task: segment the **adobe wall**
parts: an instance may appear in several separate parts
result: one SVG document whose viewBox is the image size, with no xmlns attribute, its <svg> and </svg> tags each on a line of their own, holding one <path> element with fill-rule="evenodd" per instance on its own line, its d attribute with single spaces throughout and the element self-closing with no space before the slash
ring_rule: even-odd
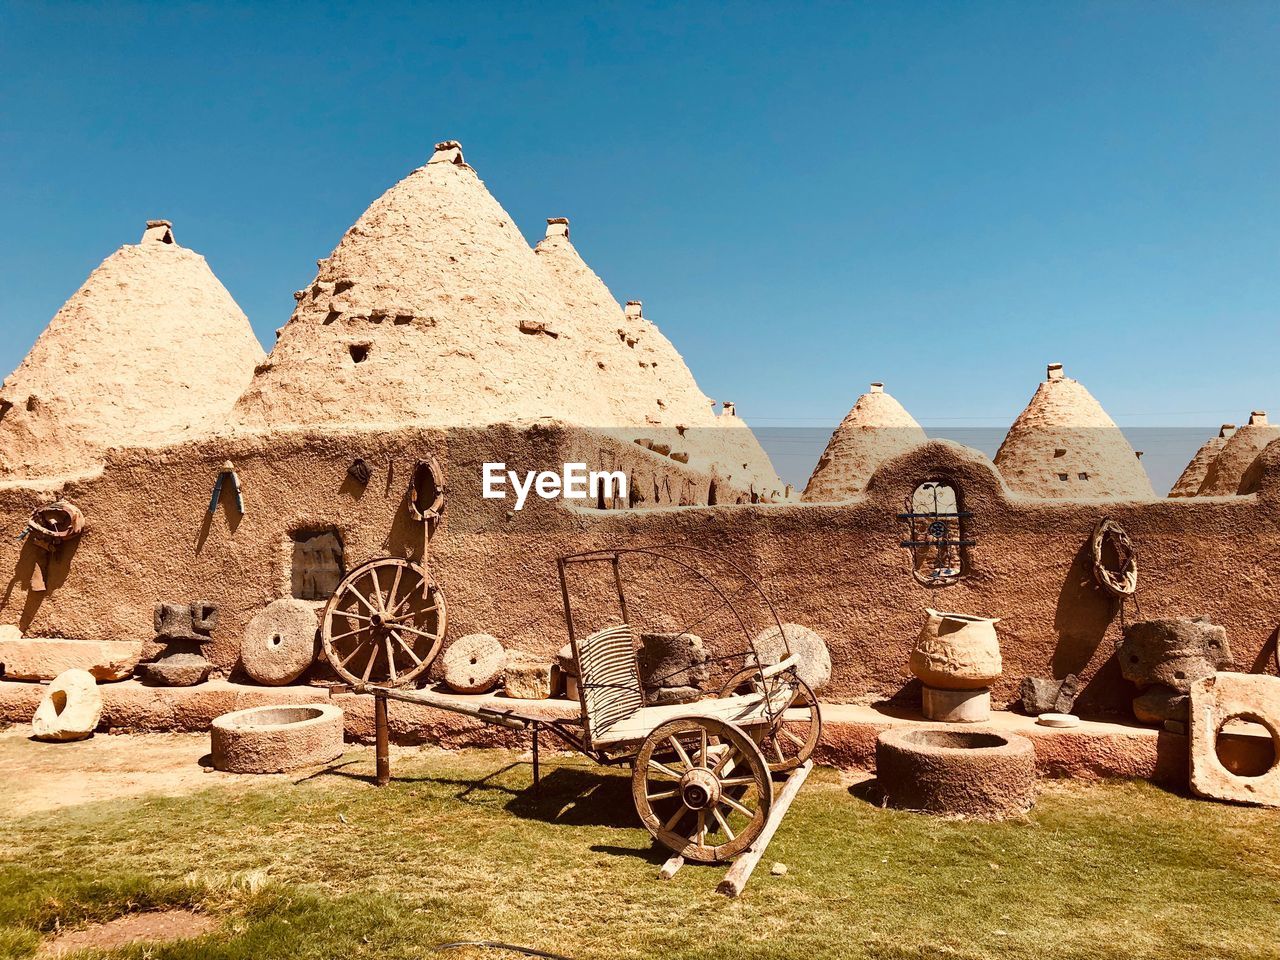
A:
<svg viewBox="0 0 1280 960">
<path fill-rule="evenodd" d="M 424 531 L 408 510 L 406 495 L 415 461 L 436 455 L 444 467 L 449 495 L 443 520 L 433 534 L 430 570 L 446 588 L 451 636 L 495 626 L 495 620 L 517 622 L 507 613 L 511 596 L 523 597 L 530 570 L 545 571 L 528 546 L 554 542 L 565 551 L 575 549 L 582 521 L 531 496 L 523 512 L 510 512 L 514 503 L 481 499 L 482 464 L 503 459 L 512 470 L 547 469 L 565 462 L 587 462 L 594 469 L 623 470 L 642 497 L 634 512 L 670 505 L 706 503 L 710 478 L 664 456 L 576 428 L 550 426 L 530 429 L 297 432 L 207 438 L 165 448 L 113 451 L 100 475 L 68 482 L 59 490 L 86 514 L 86 532 L 50 560 L 45 594 L 28 591 L 39 552 L 31 539 L 17 541 L 33 508 L 53 500 L 57 490 L 0 483 L 0 522 L 10 534 L 0 539 L 0 569 L 9 575 L 0 590 L 0 624 L 16 624 L 25 635 L 95 639 L 152 639 L 154 603 L 207 600 L 219 607 L 219 619 L 206 655 L 224 671 L 234 668 L 245 624 L 265 603 L 290 593 L 291 532 L 334 528 L 344 545 L 346 568 L 382 555 L 421 557 Z M 214 512 L 207 510 L 218 472 L 228 459 L 236 466 L 246 511 L 238 515 L 228 483 Z M 361 486 L 346 473 L 357 456 L 373 469 L 368 485 Z M 559 519 L 558 539 L 545 535 L 550 517 Z M 720 496 L 747 498 L 748 492 L 729 487 Z"/>
<path fill-rule="evenodd" d="M 1146 617 L 1206 614 L 1225 626 L 1240 668 L 1259 670 L 1280 622 L 1280 443 L 1268 450 L 1264 478 L 1257 495 L 1120 503 L 1028 500 L 1010 495 L 985 457 L 954 444 L 933 441 L 881 467 L 860 499 L 848 505 L 746 505 L 682 508 L 645 502 L 642 509 L 586 510 L 532 499 L 522 512 L 481 497 L 480 464 L 501 457 L 514 469 L 546 469 L 568 460 L 623 467 L 651 487 L 657 474 L 682 491 L 673 501 L 705 502 L 706 478 L 673 462 L 562 427 L 535 430 L 346 432 L 211 439 L 156 451 L 127 451 L 114 456 L 100 477 L 72 484 L 66 492 L 85 512 L 90 529 L 50 570 L 50 592 L 43 597 L 26 592 L 35 549 L 8 536 L 0 542 L 0 570 L 14 572 L 0 596 L 0 623 L 17 623 L 28 634 L 106 639 L 150 638 L 154 602 L 208 599 L 221 607 L 209 658 L 233 671 L 244 624 L 263 604 L 288 593 L 289 532 L 300 527 L 336 527 L 344 542 L 347 568 L 378 554 L 415 555 L 421 550 L 421 525 L 412 520 L 403 501 L 413 461 L 434 452 L 445 466 L 450 494 L 446 517 L 431 541 L 430 566 L 448 601 L 450 639 L 481 629 L 516 647 L 550 656 L 566 639 L 554 558 L 561 553 L 617 544 L 690 543 L 734 558 L 763 580 L 783 619 L 806 624 L 828 638 L 835 676 L 824 698 L 853 700 L 910 693 L 905 659 L 927 607 L 998 616 L 1006 672 L 996 696 L 1011 699 L 1022 676 L 1079 673 L 1087 678 L 1081 712 L 1126 712 L 1130 696 L 1111 655 L 1120 633 L 1117 603 L 1092 585 L 1088 541 L 1098 518 L 1111 515 L 1127 529 L 1139 549 L 1141 612 Z M 928 588 L 913 577 L 898 514 L 919 481 L 943 478 L 959 489 L 969 512 L 970 572 L 952 587 Z M 233 528 L 225 497 L 213 516 L 206 509 L 219 466 L 233 459 L 243 485 L 246 513 Z M 0 516 L 14 536 L 47 493 L 0 486 Z M 647 606 L 696 607 L 707 599 L 678 593 L 674 577 L 638 598 Z M 364 489 L 347 477 L 347 465 L 359 455 L 374 469 Z"/>
</svg>

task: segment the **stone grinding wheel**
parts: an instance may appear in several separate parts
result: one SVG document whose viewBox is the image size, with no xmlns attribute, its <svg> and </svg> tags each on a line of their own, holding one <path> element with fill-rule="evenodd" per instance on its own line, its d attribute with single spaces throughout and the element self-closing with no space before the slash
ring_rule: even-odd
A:
<svg viewBox="0 0 1280 960">
<path fill-rule="evenodd" d="M 304 673 L 314 661 L 317 649 L 318 617 L 312 605 L 300 599 L 282 598 L 271 603 L 253 617 L 246 628 L 241 647 L 241 663 L 251 678 L 264 685 L 279 686 L 291 683 Z"/>
<path fill-rule="evenodd" d="M 813 692 L 819 692 L 830 682 L 832 671 L 832 662 L 827 646 L 821 636 L 811 629 L 797 624 L 785 623 L 781 629 L 776 625 L 767 628 L 759 633 L 752 643 L 763 666 L 775 664 L 785 658 L 787 646 L 798 659 L 796 673 Z M 786 643 L 782 642 L 785 630 Z"/>
<path fill-rule="evenodd" d="M 79 669 L 69 669 L 60 674 L 49 686 L 32 719 L 31 725 L 32 735 L 36 740 L 59 742 L 82 740 L 92 736 L 101 718 L 103 700 L 95 679 L 89 672 Z"/>
<path fill-rule="evenodd" d="M 473 694 L 486 692 L 494 688 L 502 677 L 506 662 L 506 653 L 500 642 L 492 635 L 479 633 L 464 636 L 453 642 L 445 651 L 442 658 L 445 684 L 458 693 Z"/>
</svg>

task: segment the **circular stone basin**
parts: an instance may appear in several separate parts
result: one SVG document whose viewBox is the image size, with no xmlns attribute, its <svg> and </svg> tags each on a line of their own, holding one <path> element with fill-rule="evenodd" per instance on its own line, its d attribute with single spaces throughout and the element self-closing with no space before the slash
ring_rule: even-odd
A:
<svg viewBox="0 0 1280 960">
<path fill-rule="evenodd" d="M 1035 754 L 1031 742 L 1022 736 L 986 731 L 957 731 L 942 729 L 893 729 L 882 732 L 877 741 L 877 777 L 888 802 L 898 808 L 987 819 L 998 819 L 1024 813 L 1034 802 Z"/>
<path fill-rule="evenodd" d="M 224 714 L 213 721 L 211 728 L 212 761 L 216 770 L 238 773 L 278 773 L 329 762 L 343 753 L 343 713 L 340 708 L 327 704 L 300 704 L 296 705 L 256 707 Z"/>
</svg>

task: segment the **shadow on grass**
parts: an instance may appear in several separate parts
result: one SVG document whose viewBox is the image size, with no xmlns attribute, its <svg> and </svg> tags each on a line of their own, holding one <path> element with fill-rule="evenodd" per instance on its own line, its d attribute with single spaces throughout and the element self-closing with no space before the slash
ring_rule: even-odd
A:
<svg viewBox="0 0 1280 960">
<path fill-rule="evenodd" d="M 606 844 L 596 844 L 589 847 L 590 851 L 615 856 L 622 856 L 641 859 L 655 866 L 661 866 L 674 855 L 671 850 L 655 842 L 647 848 L 628 847 Z M 692 864 L 696 866 L 718 866 L 713 864 Z M 722 869 L 726 865 L 718 864 Z"/>
<path fill-rule="evenodd" d="M 506 807 L 514 815 L 563 826 L 590 826 L 616 828 L 635 828 L 639 823 L 631 793 L 630 778 L 575 767 L 558 767 L 542 778 L 540 789 L 535 792 L 532 788 L 514 795 Z"/>
<path fill-rule="evenodd" d="M 876 808 L 882 808 L 886 806 L 887 800 L 883 789 L 878 779 L 873 777 L 854 784 L 849 787 L 848 792 L 851 796 Z"/>
<path fill-rule="evenodd" d="M 359 765 L 363 767 L 363 760 L 352 759 L 316 770 L 294 781 L 295 785 L 331 776 L 359 781 L 372 785 L 376 785 L 376 773 L 359 773 L 345 768 Z"/>
<path fill-rule="evenodd" d="M 510 797 L 503 807 L 516 816 L 555 825 L 577 827 L 585 826 L 634 828 L 638 822 L 630 787 L 630 778 L 613 773 L 602 767 L 557 766 L 543 772 L 539 787 L 533 786 L 531 762 L 521 760 L 508 763 L 474 778 L 448 777 L 419 772 L 406 775 L 393 775 L 391 783 L 455 789 L 454 798 L 465 803 L 483 794 L 501 793 Z M 297 783 L 330 778 L 346 779 L 374 785 L 377 779 L 362 760 L 349 760 L 305 775 Z M 508 778 L 516 782 L 504 782 L 504 778 L 520 770 L 519 779 Z"/>
</svg>

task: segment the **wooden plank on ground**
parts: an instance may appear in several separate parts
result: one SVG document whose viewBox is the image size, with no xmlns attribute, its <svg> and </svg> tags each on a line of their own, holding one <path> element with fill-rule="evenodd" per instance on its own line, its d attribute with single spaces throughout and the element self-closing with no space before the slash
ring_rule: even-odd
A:
<svg viewBox="0 0 1280 960">
<path fill-rule="evenodd" d="M 660 871 L 659 876 L 661 880 L 668 880 L 672 879 L 678 870 L 684 865 L 685 861 L 682 855 L 674 854 L 666 861 Z"/>
<path fill-rule="evenodd" d="M 792 772 L 784 784 L 771 809 L 769 818 L 757 840 L 734 862 L 717 888 L 717 892 L 734 898 L 741 894 L 793 800 L 812 769 L 812 759 L 808 761 Z"/>
</svg>

